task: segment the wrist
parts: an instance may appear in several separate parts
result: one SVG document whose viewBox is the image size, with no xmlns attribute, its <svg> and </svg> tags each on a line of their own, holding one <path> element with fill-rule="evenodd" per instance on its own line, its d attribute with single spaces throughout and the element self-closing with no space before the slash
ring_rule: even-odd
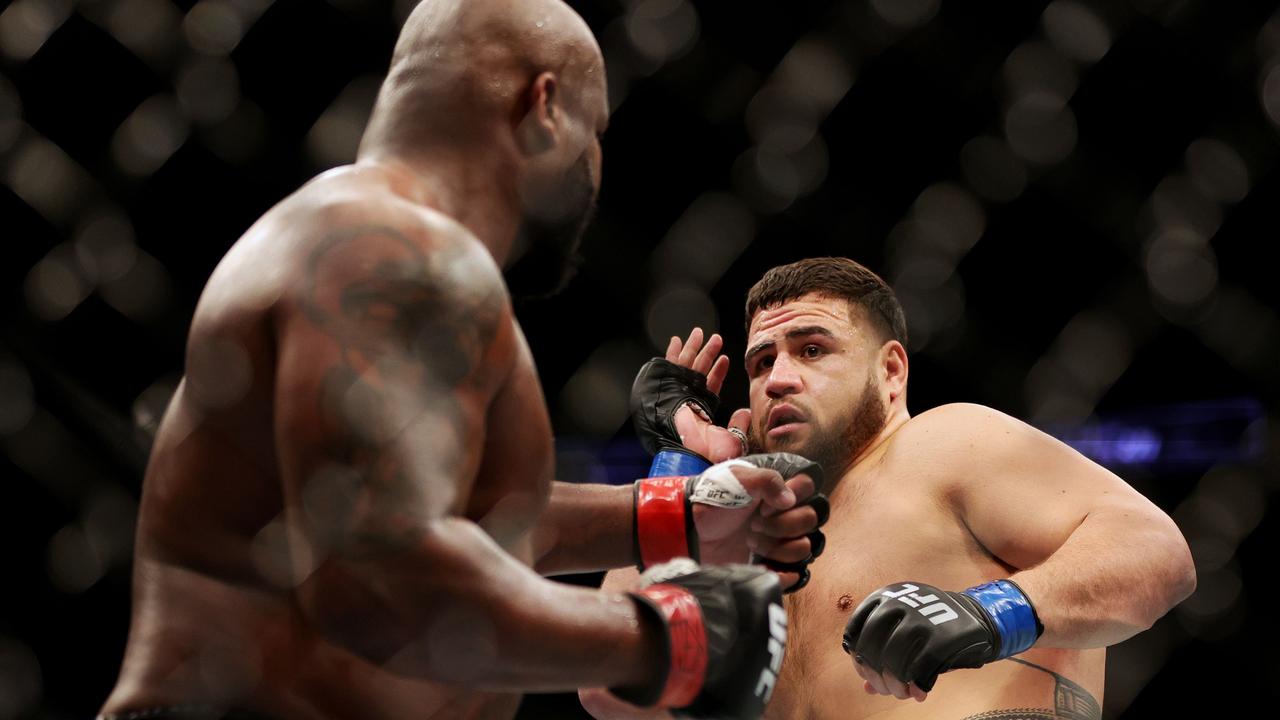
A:
<svg viewBox="0 0 1280 720">
<path fill-rule="evenodd" d="M 701 609 L 697 599 L 686 589 L 673 585 L 659 584 L 650 586 L 630 595 L 636 605 L 639 628 L 643 639 L 638 660 L 643 663 L 641 679 L 637 683 L 609 689 L 618 698 L 637 706 L 681 707 L 691 703 L 700 691 L 706 676 L 708 658 Z"/>
<path fill-rule="evenodd" d="M 975 601 L 990 620 L 999 645 L 995 659 L 1003 659 L 1025 651 L 1034 645 L 1044 629 L 1032 604 L 1017 584 L 1010 580 L 1004 579 L 965 589 L 961 594 Z"/>
<path fill-rule="evenodd" d="M 710 462 L 696 453 L 682 448 L 662 448 L 654 456 L 648 475 L 650 477 L 690 476 L 699 474 L 711 466 Z"/>
<path fill-rule="evenodd" d="M 634 515 L 633 528 L 638 568 L 642 569 L 680 557 L 688 557 L 696 561 L 699 559 L 697 537 L 691 504 L 688 497 L 686 477 L 652 477 L 637 481 L 634 486 Z"/>
</svg>

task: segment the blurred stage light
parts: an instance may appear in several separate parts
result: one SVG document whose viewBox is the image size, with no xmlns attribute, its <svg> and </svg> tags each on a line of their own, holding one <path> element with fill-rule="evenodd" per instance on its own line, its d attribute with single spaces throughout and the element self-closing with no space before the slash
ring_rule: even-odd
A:
<svg viewBox="0 0 1280 720">
<path fill-rule="evenodd" d="M 1000 203 L 1010 202 L 1020 196 L 1027 184 L 1027 172 L 1023 161 L 1014 153 L 1003 139 L 989 136 L 980 136 L 972 139 L 961 150 L 960 159 L 966 183 L 979 195 L 987 200 Z"/>
<path fill-rule="evenodd" d="M 34 390 L 29 376 L 24 366 L 15 358 L 0 355 L 0 436 L 11 435 L 26 427 L 35 411 Z"/>
<path fill-rule="evenodd" d="M 0 52 L 10 60 L 24 62 L 30 59 L 69 16 L 72 4 L 69 0 L 16 0 L 0 13 Z"/>
<path fill-rule="evenodd" d="M 151 255 L 139 250 L 135 262 L 126 273 L 118 278 L 104 282 L 98 289 L 102 298 L 115 309 L 133 321 L 140 323 L 148 323 L 162 316 L 172 293 L 172 282 L 167 269 Z"/>
<path fill-rule="evenodd" d="M 103 209 L 91 212 L 81 223 L 74 236 L 74 248 L 78 266 L 86 278 L 95 285 L 118 280 L 131 270 L 137 261 L 139 250 L 135 244 L 133 227 L 126 216 L 116 209 Z"/>
<path fill-rule="evenodd" d="M 16 720 L 29 717 L 36 712 L 42 698 L 43 688 L 41 665 L 36 655 L 24 644 L 15 638 L 0 635 L 0 720 Z"/>
<path fill-rule="evenodd" d="M 756 227 L 755 216 L 742 200 L 732 194 L 713 192 L 698 197 L 674 223 L 650 256 L 650 264 L 653 277 L 658 283 L 677 282 L 689 282 L 705 288 L 712 287 L 753 240 Z"/>
<path fill-rule="evenodd" d="M 878 15 L 895 28 L 906 29 L 917 27 L 926 23 L 936 15 L 942 0 L 871 0 L 871 6 Z"/>
<path fill-rule="evenodd" d="M 1201 138 L 1191 143 L 1186 150 L 1185 157 L 1189 178 L 1196 188 L 1207 197 L 1223 203 L 1235 203 L 1244 199 L 1250 191 L 1250 178 L 1248 168 L 1241 156 L 1230 144 L 1213 138 Z"/>
<path fill-rule="evenodd" d="M 672 335 L 685 338 L 693 327 L 701 327 L 707 335 L 717 331 L 719 325 L 717 309 L 704 290 L 694 285 L 674 284 L 660 286 L 654 289 L 648 301 L 646 311 L 646 329 L 653 348 L 660 353 L 664 351 Z M 639 368 L 637 363 L 631 372 Z"/>
<path fill-rule="evenodd" d="M 1080 425 L 1057 422 L 1036 423 L 1044 430 L 1103 465 L 1114 468 L 1144 467 L 1153 471 L 1180 472 L 1203 470 L 1224 463 L 1255 463 L 1261 460 L 1262 447 L 1255 439 L 1258 433 L 1265 433 L 1265 416 L 1261 403 L 1254 399 L 1243 398 L 1214 401 L 1192 402 L 1127 411 L 1094 418 Z"/>
<path fill-rule="evenodd" d="M 63 225 L 69 222 L 83 201 L 83 196 L 93 185 L 92 179 L 76 162 L 54 143 L 31 132 L 27 132 L 4 168 L 4 180 L 20 198 L 54 225 Z"/>
<path fill-rule="evenodd" d="M 318 168 L 328 168 L 354 162 L 360 140 L 376 99 L 382 77 L 374 75 L 365 75 L 350 82 L 316 121 L 306 135 L 306 144 L 309 155 Z"/>
<path fill-rule="evenodd" d="M 224 120 L 233 112 L 240 101 L 239 77 L 235 65 L 228 60 L 217 58 L 196 58 L 183 65 L 178 71 L 175 83 L 177 98 L 185 114 L 199 125 L 210 125 Z"/>
<path fill-rule="evenodd" d="M 1035 94 L 1046 95 L 1057 99 L 1059 105 L 1065 104 L 1075 93 L 1079 80 L 1075 67 L 1053 47 L 1041 41 L 1030 41 L 1017 46 L 1004 61 L 1004 77 L 1008 102 L 1015 103 L 1026 96 Z"/>
<path fill-rule="evenodd" d="M 700 31 L 698 15 L 693 5 L 685 0 L 631 0 L 625 22 L 626 34 L 633 48 L 649 60 L 660 65 L 675 60 L 691 49 L 697 41 Z"/>
<path fill-rule="evenodd" d="M 22 103 L 17 91 L 4 77 L 0 75 L 0 153 L 6 153 L 18 140 L 24 128 Z"/>
<path fill-rule="evenodd" d="M 182 19 L 182 30 L 187 42 L 194 49 L 209 56 L 223 56 L 229 54 L 237 46 L 246 30 L 238 13 L 231 3 L 224 0 L 203 0 L 194 5 Z"/>
<path fill-rule="evenodd" d="M 49 577 L 55 587 L 67 594 L 79 594 L 90 588 L 102 577 L 106 570 L 106 563 L 98 554 L 98 549 L 90 543 L 79 523 L 72 523 L 63 527 L 50 539 L 47 550 L 47 565 Z"/>
<path fill-rule="evenodd" d="M 1042 92 L 1032 92 L 1020 98 L 1010 106 L 1005 116 L 1004 129 L 1010 146 L 1017 155 L 1029 162 L 1041 165 L 1051 165 L 1064 160 L 1074 150 L 1077 138 L 1077 128 L 1074 114 L 1064 101 L 1055 95 Z"/>
<path fill-rule="evenodd" d="M 1182 308 L 1193 307 L 1205 301 L 1216 288 L 1218 281 L 1217 261 L 1213 249 L 1194 232 L 1180 231 L 1176 229 L 1156 235 L 1148 245 L 1144 264 L 1150 289 L 1158 299 Z"/>
<path fill-rule="evenodd" d="M 176 6 L 167 0 L 119 0 L 104 8 L 94 8 L 94 14 L 106 11 L 105 26 L 109 33 L 126 48 L 154 66 L 164 66 L 167 70 L 170 60 L 170 56 L 176 47 L 179 27 L 182 18 Z"/>
<path fill-rule="evenodd" d="M 1042 24 L 1046 37 L 1063 53 L 1077 62 L 1094 63 L 1102 59 L 1109 50 L 1112 42 L 1111 33 L 1106 24 L 1088 7 L 1072 0 L 1057 0 L 1048 5 L 1042 15 Z"/>
<path fill-rule="evenodd" d="M 87 298 L 93 287 L 80 271 L 73 246 L 65 243 L 56 247 L 33 267 L 27 275 L 24 287 L 27 306 L 33 315 L 47 323 L 63 319 Z"/>
<path fill-rule="evenodd" d="M 628 420 L 630 389 L 637 370 L 653 353 L 626 340 L 607 343 L 598 347 L 578 369 L 565 385 L 560 396 L 560 406 L 577 427 L 580 434 L 597 438 L 611 437 Z"/>
<path fill-rule="evenodd" d="M 119 127 L 111 142 L 112 156 L 121 169 L 134 176 L 145 177 L 157 171 L 187 139 L 190 127 L 175 98 L 168 95 L 156 95 L 142 102 Z"/>
</svg>

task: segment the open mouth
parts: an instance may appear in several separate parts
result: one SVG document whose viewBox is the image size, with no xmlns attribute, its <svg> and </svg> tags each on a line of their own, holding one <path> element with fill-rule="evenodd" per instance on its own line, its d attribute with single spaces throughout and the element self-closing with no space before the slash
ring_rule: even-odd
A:
<svg viewBox="0 0 1280 720">
<path fill-rule="evenodd" d="M 785 434 L 798 428 L 804 421 L 803 415 L 795 407 L 788 405 L 781 405 L 774 408 L 769 412 L 766 425 L 767 435 L 771 437 Z"/>
</svg>

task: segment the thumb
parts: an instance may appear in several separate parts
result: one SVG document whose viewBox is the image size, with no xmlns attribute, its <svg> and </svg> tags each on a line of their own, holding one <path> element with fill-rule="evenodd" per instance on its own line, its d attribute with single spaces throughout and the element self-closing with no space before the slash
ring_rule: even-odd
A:
<svg viewBox="0 0 1280 720">
<path fill-rule="evenodd" d="M 750 408 L 740 408 L 733 413 L 727 424 L 727 428 L 735 428 L 742 431 L 750 438 L 750 430 L 752 414 Z"/>
<path fill-rule="evenodd" d="M 750 471 L 734 474 L 752 497 L 761 499 L 765 504 L 780 509 L 785 509 L 794 505 L 796 501 L 795 494 L 788 486 L 780 474 L 774 470 L 765 468 L 754 468 Z"/>
</svg>

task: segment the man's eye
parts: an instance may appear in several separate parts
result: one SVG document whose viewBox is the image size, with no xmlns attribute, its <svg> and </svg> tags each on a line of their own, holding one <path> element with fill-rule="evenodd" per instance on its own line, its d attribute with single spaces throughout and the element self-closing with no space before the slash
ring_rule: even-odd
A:
<svg viewBox="0 0 1280 720">
<path fill-rule="evenodd" d="M 815 358 L 822 354 L 822 349 L 816 345 L 808 345 L 803 349 L 803 353 L 806 358 Z"/>
<path fill-rule="evenodd" d="M 758 364 L 758 369 L 766 369 L 772 367 L 773 363 L 773 357 L 765 357 L 760 360 Z"/>
</svg>

